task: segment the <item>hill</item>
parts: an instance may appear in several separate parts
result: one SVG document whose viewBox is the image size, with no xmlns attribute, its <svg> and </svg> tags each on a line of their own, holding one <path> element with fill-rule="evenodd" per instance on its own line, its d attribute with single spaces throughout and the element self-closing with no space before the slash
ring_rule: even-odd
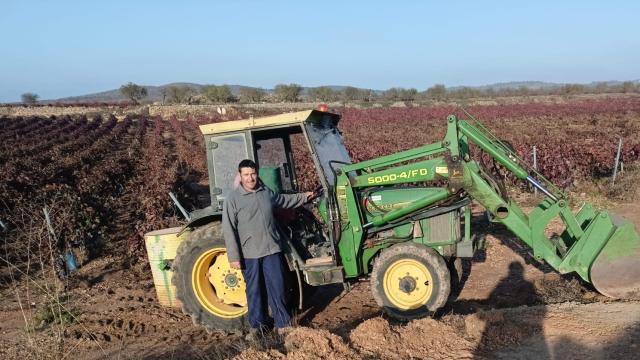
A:
<svg viewBox="0 0 640 360">
<path fill-rule="evenodd" d="M 477 86 L 461 86 L 447 87 L 447 90 L 458 90 L 462 88 L 468 88 L 482 90 L 492 89 L 496 91 L 508 89 L 516 89 L 524 87 L 531 89 L 551 89 L 561 87 L 566 83 L 558 83 L 534 81 L 519 81 L 517 82 L 506 82 Z M 106 91 L 77 96 L 67 97 L 56 99 L 42 100 L 43 103 L 50 102 L 70 103 L 91 102 L 109 102 L 124 101 L 127 99 L 121 95 L 119 88 Z M 162 101 L 163 97 L 163 90 L 173 86 L 187 86 L 199 90 L 207 85 L 202 84 L 183 82 L 178 82 L 157 86 L 144 86 L 148 92 L 148 96 L 145 100 L 156 101 Z M 606 81 L 581 84 L 586 87 L 594 87 L 600 84 L 605 84 L 608 86 L 622 85 L 622 81 Z M 237 85 L 226 85 L 229 86 L 234 96 L 239 96 L 241 89 L 249 86 Z M 325 85 L 335 91 L 343 91 L 347 86 L 338 85 Z M 385 90 L 367 89 L 360 88 L 364 90 L 370 90 L 379 95 Z M 305 94 L 314 87 L 303 87 L 302 93 Z M 273 93 L 274 89 L 257 88 L 269 93 Z M 633 84 L 640 84 L 640 80 L 633 80 Z M 420 91 L 425 89 L 419 89 Z"/>
</svg>

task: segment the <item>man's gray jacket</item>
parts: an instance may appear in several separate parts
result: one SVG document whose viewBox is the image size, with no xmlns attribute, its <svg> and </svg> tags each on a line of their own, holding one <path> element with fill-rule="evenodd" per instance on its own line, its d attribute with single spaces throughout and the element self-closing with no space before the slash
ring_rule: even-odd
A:
<svg viewBox="0 0 640 360">
<path fill-rule="evenodd" d="M 273 213 L 273 208 L 294 208 L 303 205 L 306 201 L 306 194 L 276 194 L 268 188 L 261 185 L 254 191 L 247 191 L 240 185 L 225 198 L 223 207 L 222 224 L 229 262 L 240 261 L 241 258 L 254 259 L 280 252 L 281 248 L 282 235 L 278 231 Z"/>
</svg>

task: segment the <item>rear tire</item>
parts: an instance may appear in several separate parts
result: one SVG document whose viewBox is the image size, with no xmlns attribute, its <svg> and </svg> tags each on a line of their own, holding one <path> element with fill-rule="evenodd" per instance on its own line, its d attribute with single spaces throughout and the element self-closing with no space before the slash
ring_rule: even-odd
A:
<svg viewBox="0 0 640 360">
<path fill-rule="evenodd" d="M 183 312 L 191 317 L 194 324 L 203 326 L 210 332 L 216 330 L 239 330 L 248 327 L 245 285 L 241 271 L 228 268 L 226 248 L 219 222 L 215 222 L 196 229 L 190 235 L 179 247 L 173 265 L 173 274 L 172 283 L 176 288 L 176 297 L 181 301 Z M 232 274 L 229 278 L 224 276 Z M 244 296 L 244 304 L 241 303 Z M 215 282 L 215 287 L 211 281 Z"/>
<path fill-rule="evenodd" d="M 451 283 L 450 274 L 444 259 L 434 250 L 426 246 L 410 242 L 395 245 L 383 250 L 375 262 L 371 274 L 371 289 L 377 304 L 382 307 L 389 316 L 401 320 L 410 320 L 430 315 L 445 305 L 451 290 Z"/>
</svg>

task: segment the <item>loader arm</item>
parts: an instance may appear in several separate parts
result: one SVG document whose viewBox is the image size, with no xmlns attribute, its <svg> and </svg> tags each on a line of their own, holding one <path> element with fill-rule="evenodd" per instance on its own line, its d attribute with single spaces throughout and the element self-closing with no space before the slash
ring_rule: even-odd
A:
<svg viewBox="0 0 640 360">
<path fill-rule="evenodd" d="M 495 217 L 495 221 L 503 224 L 531 248 L 536 259 L 543 260 L 561 273 L 576 272 L 581 278 L 595 286 L 599 292 L 614 298 L 637 298 L 640 294 L 640 238 L 630 222 L 612 216 L 605 210 L 598 210 L 586 203 L 575 215 L 571 210 L 566 195 L 540 174 L 531 169 L 514 153 L 485 128 L 480 122 L 472 123 L 450 117 L 449 121 L 457 122 L 458 136 L 462 140 L 466 137 L 519 178 L 528 182 L 546 195 L 545 199 L 526 215 L 515 202 L 503 199 L 490 185 L 477 163 L 473 161 L 464 162 L 465 173 L 470 174 L 471 182 L 465 182 L 464 188 L 475 200 L 491 212 Z M 555 217 L 560 217 L 565 229 L 561 234 L 548 238 L 544 231 Z"/>
<path fill-rule="evenodd" d="M 492 214 L 494 222 L 502 223 L 521 240 L 531 248 L 536 259 L 544 261 L 562 274 L 575 272 L 583 279 L 592 284 L 603 294 L 617 298 L 640 297 L 640 238 L 631 223 L 611 216 L 606 210 L 599 210 L 586 203 L 575 215 L 570 208 L 567 195 L 531 167 L 479 122 L 475 120 L 460 120 L 451 115 L 447 119 L 447 133 L 443 141 L 390 155 L 342 167 L 338 174 L 337 201 L 344 231 L 342 237 L 350 240 L 339 243 L 341 254 L 352 254 L 354 259 L 361 255 L 363 241 L 366 231 L 400 220 L 459 195 L 468 195 Z M 363 222 L 362 210 L 358 203 L 357 190 L 369 187 L 420 183 L 438 180 L 442 188 L 413 201 L 405 206 L 378 216 L 367 222 Z M 527 214 L 513 201 L 504 198 L 492 183 L 492 179 L 471 156 L 469 147 L 471 143 L 489 155 L 520 180 L 528 182 L 545 194 L 545 199 Z M 545 235 L 545 230 L 556 217 L 563 222 L 563 232 L 550 238 Z M 345 270 L 349 270 L 349 260 L 353 257 L 346 255 Z"/>
</svg>

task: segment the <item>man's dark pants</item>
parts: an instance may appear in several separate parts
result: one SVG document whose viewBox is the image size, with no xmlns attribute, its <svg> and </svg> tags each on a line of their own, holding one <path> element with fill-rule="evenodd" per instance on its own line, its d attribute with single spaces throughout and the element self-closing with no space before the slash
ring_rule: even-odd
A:
<svg viewBox="0 0 640 360">
<path fill-rule="evenodd" d="M 265 289 L 268 300 L 268 304 L 274 319 L 274 327 L 279 328 L 289 326 L 291 319 L 287 307 L 284 274 L 284 269 L 281 253 L 278 253 L 255 259 L 244 259 L 244 268 L 242 271 L 246 284 L 246 294 L 248 302 L 248 315 L 249 323 L 252 328 L 259 328 L 267 326 L 268 318 L 267 305 L 265 302 Z"/>
</svg>

